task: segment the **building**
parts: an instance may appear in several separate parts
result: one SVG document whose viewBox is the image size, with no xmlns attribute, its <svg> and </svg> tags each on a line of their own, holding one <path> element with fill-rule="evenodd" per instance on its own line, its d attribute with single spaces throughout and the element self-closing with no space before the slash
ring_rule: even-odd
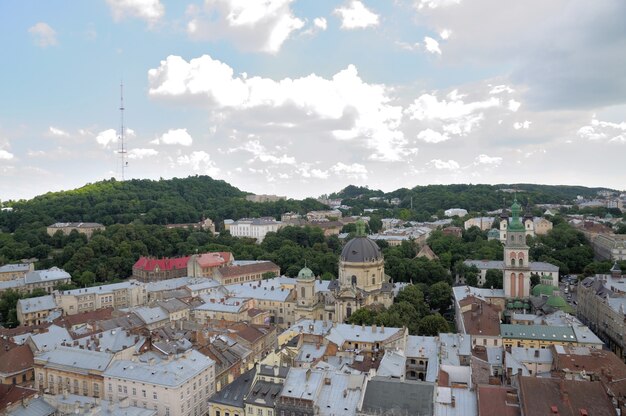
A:
<svg viewBox="0 0 626 416">
<path fill-rule="evenodd" d="M 559 278 L 559 267 L 550 263 L 544 262 L 529 262 L 528 267 L 530 271 L 530 274 L 537 274 L 540 278 L 541 285 L 542 284 L 554 286 L 558 286 Z M 478 285 L 482 286 L 485 282 L 487 270 L 498 270 L 504 272 L 505 266 L 504 261 L 496 260 L 465 260 L 464 264 L 469 267 L 474 266 L 478 269 L 480 273 L 478 277 Z"/>
<path fill-rule="evenodd" d="M 572 346 L 589 346 L 593 348 L 602 348 L 602 343 L 591 337 L 589 339 L 577 336 L 576 332 L 572 326 L 532 325 L 506 324 L 500 324 L 502 343 L 508 350 L 513 347 L 532 348 L 548 348 L 553 345 Z"/>
<path fill-rule="evenodd" d="M 49 294 L 53 292 L 55 285 L 71 283 L 71 278 L 70 274 L 56 267 L 53 267 L 49 269 L 29 271 L 22 277 L 16 279 L 5 281 L 0 281 L 0 293 L 5 290 L 11 289 L 23 293 L 31 293 L 36 289 L 40 289 Z"/>
<path fill-rule="evenodd" d="M 604 341 L 613 352 L 625 361 L 626 359 L 626 284 L 620 268 L 615 264 L 611 270 L 611 274 L 588 277 L 581 281 L 577 288 L 577 316 Z"/>
<path fill-rule="evenodd" d="M 129 280 L 124 282 L 79 289 L 60 291 L 55 295 L 56 301 L 66 315 L 71 315 L 103 308 L 111 307 L 116 309 L 133 307 L 146 304 L 148 300 L 146 286 L 134 280 Z"/>
<path fill-rule="evenodd" d="M 270 261 L 251 261 L 247 262 L 241 262 L 232 265 L 220 267 L 213 270 L 213 279 L 222 285 L 231 285 L 250 282 L 260 281 L 269 277 L 278 276 L 280 275 L 280 269 L 277 265 Z"/>
<path fill-rule="evenodd" d="M 528 416 L 557 415 L 562 416 L 585 416 L 600 415 L 613 416 L 617 415 L 615 408 L 606 393 L 600 382 L 594 382 L 535 377 L 527 377 L 521 376 L 519 383 L 519 392 L 521 415 Z"/>
<path fill-rule="evenodd" d="M 187 266 L 187 272 L 186 276 L 193 277 L 204 277 L 209 278 L 213 276 L 215 270 L 221 267 L 233 265 L 234 258 L 233 254 L 229 252 L 208 252 L 210 253 L 196 254 L 190 256 Z"/>
<path fill-rule="evenodd" d="M 166 258 L 159 259 L 141 256 L 132 267 L 132 278 L 142 282 L 147 282 L 164 280 L 187 276 L 187 267 L 190 257 Z"/>
<path fill-rule="evenodd" d="M 458 302 L 459 312 L 456 316 L 457 328 L 460 333 L 471 335 L 473 344 L 484 347 L 491 346 L 501 346 L 500 330 L 502 307 L 474 296 L 468 296 Z"/>
<path fill-rule="evenodd" d="M 444 215 L 447 217 L 454 217 L 452 216 L 465 217 L 468 213 L 468 211 L 464 209 L 458 208 L 452 208 L 444 211 Z"/>
<path fill-rule="evenodd" d="M 478 227 L 481 231 L 485 231 L 491 229 L 495 219 L 494 217 L 475 217 L 469 219 L 464 222 L 464 228 L 467 230 L 472 227 Z"/>
<path fill-rule="evenodd" d="M 260 194 L 258 195 L 252 194 L 250 195 L 246 195 L 246 200 L 252 202 L 262 203 L 267 202 L 274 202 L 287 199 L 286 196 L 281 196 L 265 194 Z"/>
<path fill-rule="evenodd" d="M 113 354 L 105 352 L 62 346 L 58 346 L 57 348 L 37 354 L 34 358 L 35 388 L 42 392 L 48 392 L 54 394 L 60 394 L 66 391 L 78 395 L 91 397 L 102 398 L 104 390 L 103 379 L 103 374 L 113 358 Z"/>
<path fill-rule="evenodd" d="M 231 223 L 228 228 L 232 236 L 237 237 L 255 238 L 258 243 L 262 242 L 268 232 L 276 232 L 285 225 L 281 221 L 277 221 L 271 217 L 264 217 L 251 219 L 246 218 L 240 219 Z"/>
<path fill-rule="evenodd" d="M 255 376 L 254 384 L 244 398 L 246 415 L 265 416 L 273 416 L 276 405 L 276 401 L 282 390 L 285 379 L 289 371 L 289 367 L 283 366 L 279 366 L 257 365 L 257 370 Z"/>
<path fill-rule="evenodd" d="M 626 260 L 626 235 L 610 234 L 602 234 L 598 234 L 591 242 L 596 257 L 601 260 L 608 260 L 621 261 Z"/>
<path fill-rule="evenodd" d="M 48 321 L 54 311 L 60 311 L 61 308 L 58 307 L 56 303 L 53 295 L 47 295 L 33 298 L 19 299 L 16 306 L 17 318 L 21 325 L 25 326 L 38 325 Z"/>
<path fill-rule="evenodd" d="M 20 263 L 16 264 L 6 264 L 0 267 L 0 281 L 5 281 L 17 279 L 22 278 L 28 273 L 34 271 L 34 263 Z"/>
<path fill-rule="evenodd" d="M 57 222 L 47 227 L 47 231 L 48 235 L 53 236 L 56 232 L 60 231 L 63 235 L 69 235 L 72 231 L 76 231 L 82 234 L 85 234 L 88 238 L 92 235 L 94 231 L 104 230 L 105 229 L 104 225 L 98 223 L 78 222 L 73 222 L 65 223 Z"/>
<path fill-rule="evenodd" d="M 521 416 L 517 390 L 514 388 L 506 386 L 488 385 L 479 385 L 477 388 L 478 416 L 489 416 L 493 415 L 504 416 Z"/>
<path fill-rule="evenodd" d="M 507 235 L 504 250 L 504 270 L 503 285 L 506 298 L 527 298 L 530 293 L 530 278 L 529 255 L 528 257 L 529 248 L 526 244 L 525 228 L 520 219 L 521 205 L 515 200 L 511 208 L 512 218 L 508 226 Z"/>
<path fill-rule="evenodd" d="M 522 217 L 522 224 L 523 224 L 526 236 L 535 237 L 538 235 L 546 235 L 553 227 L 553 223 L 545 218 L 539 217 L 528 217 Z M 500 241 L 505 242 L 507 238 L 507 230 L 513 220 L 511 217 L 503 216 L 502 215 L 500 223 Z"/>
<path fill-rule="evenodd" d="M 295 284 L 295 279 L 279 277 L 275 278 L 231 285 L 227 287 L 230 296 L 242 298 L 250 298 L 255 300 L 255 308 L 270 312 L 270 322 L 284 328 L 285 326 L 289 327 L 296 321 L 294 312 L 296 295 L 294 290 Z"/>
<path fill-rule="evenodd" d="M 307 221 L 323 221 L 336 220 L 341 219 L 343 215 L 341 211 L 337 209 L 332 210 L 318 211 L 311 211 L 306 214 Z"/>
<path fill-rule="evenodd" d="M 342 250 L 340 257 L 338 279 L 331 282 L 329 289 L 335 298 L 335 314 L 328 319 L 337 322 L 341 322 L 350 317 L 352 313 L 364 306 L 379 304 L 388 307 L 393 303 L 393 287 L 384 271 L 384 259 L 381 251 L 377 244 L 365 235 L 364 223 L 357 222 L 357 236 L 348 242 Z"/>
<path fill-rule="evenodd" d="M 0 384 L 5 385 L 24 385 L 30 382 L 34 379 L 33 362 L 33 353 L 31 349 L 28 345 L 16 345 L 8 340 L 2 339 L 1 344 L 2 348 L 0 351 Z"/>
<path fill-rule="evenodd" d="M 152 353 L 145 354 L 134 360 L 120 360 L 112 362 L 104 373 L 105 397 L 110 401 L 118 401 L 128 398 L 134 407 L 141 407 L 156 410 L 159 416 L 205 415 L 208 410 L 208 399 L 215 393 L 215 364 L 213 360 L 194 350 L 185 353 L 163 359 Z"/>
<path fill-rule="evenodd" d="M 255 367 L 239 376 L 232 382 L 213 395 L 209 399 L 209 416 L 216 416 L 235 415 L 244 416 L 246 413 L 244 399 L 250 390 L 255 379 L 256 369 Z M 249 414 L 257 415 L 252 413 Z"/>
</svg>

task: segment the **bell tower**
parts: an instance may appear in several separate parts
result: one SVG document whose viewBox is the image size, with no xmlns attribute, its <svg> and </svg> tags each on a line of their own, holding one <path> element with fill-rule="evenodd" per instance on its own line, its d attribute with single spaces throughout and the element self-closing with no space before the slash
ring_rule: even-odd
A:
<svg viewBox="0 0 626 416">
<path fill-rule="evenodd" d="M 504 266 L 503 285 L 506 298 L 524 298 L 529 297 L 530 288 L 529 248 L 526 244 L 526 236 L 525 227 L 520 217 L 521 211 L 521 205 L 515 199 L 511 209 L 512 217 L 508 226 L 504 249 Z"/>
</svg>

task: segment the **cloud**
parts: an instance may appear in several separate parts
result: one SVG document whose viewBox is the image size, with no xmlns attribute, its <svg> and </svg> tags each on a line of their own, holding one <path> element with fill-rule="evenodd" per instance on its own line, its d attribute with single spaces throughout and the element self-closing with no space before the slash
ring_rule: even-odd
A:
<svg viewBox="0 0 626 416">
<path fill-rule="evenodd" d="M 206 55 L 188 62 L 177 56 L 170 56 L 157 68 L 148 70 L 149 94 L 155 98 L 170 98 L 196 103 L 202 103 L 227 118 L 230 113 L 251 123 L 254 117 L 260 118 L 259 124 L 285 128 L 296 119 L 301 119 L 309 131 L 315 127 L 339 140 L 356 140 L 373 151 L 370 158 L 375 160 L 396 161 L 416 151 L 408 146 L 408 143 L 399 127 L 402 121 L 402 107 L 391 104 L 390 89 L 383 85 L 366 83 L 361 79 L 355 66 L 350 65 L 327 80 L 314 74 L 294 79 L 286 78 L 278 81 L 261 77 L 235 76 L 231 67 Z"/>
<path fill-rule="evenodd" d="M 294 157 L 288 156 L 284 154 L 280 156 L 277 156 L 270 152 L 257 140 L 252 140 L 239 147 L 228 149 L 227 153 L 231 153 L 239 151 L 245 151 L 251 153 L 253 156 L 252 161 L 258 160 L 262 162 L 275 164 L 278 165 L 295 165 L 296 161 Z"/>
<path fill-rule="evenodd" d="M 341 162 L 336 163 L 338 164 L 333 165 L 330 169 L 335 174 L 346 177 L 352 179 L 367 179 L 368 170 L 364 165 L 357 163 L 353 163 L 349 165 L 345 164 Z"/>
<path fill-rule="evenodd" d="M 451 30 L 447 29 L 445 29 L 441 31 L 440 30 L 439 34 L 441 38 L 441 39 L 445 40 L 449 39 L 452 33 Z"/>
<path fill-rule="evenodd" d="M 379 25 L 379 16 L 366 8 L 362 2 L 357 0 L 351 0 L 347 6 L 337 8 L 334 12 L 337 15 L 341 18 L 341 28 L 346 30 L 361 29 Z"/>
<path fill-rule="evenodd" d="M 430 37 L 426 36 L 425 38 L 424 36 L 424 42 L 426 50 L 431 53 L 441 55 L 442 53 L 441 48 L 440 50 L 439 44 L 436 40 Z"/>
<path fill-rule="evenodd" d="M 599 120 L 594 116 L 589 124 L 580 128 L 577 133 L 579 137 L 591 141 L 606 141 L 610 143 L 626 143 L 626 122 L 621 122 L 619 123 L 603 121 Z"/>
<path fill-rule="evenodd" d="M 42 22 L 38 22 L 33 26 L 28 29 L 28 31 L 31 35 L 36 45 L 44 48 L 50 46 L 54 46 L 58 44 L 56 35 L 56 31 L 50 26 L 46 23 Z"/>
<path fill-rule="evenodd" d="M 49 133 L 57 137 L 69 137 L 69 133 L 61 129 L 51 126 L 49 128 Z"/>
<path fill-rule="evenodd" d="M 445 7 L 461 3 L 461 0 L 416 0 L 414 4 L 417 9 L 421 9 L 426 8 L 435 9 L 441 7 Z"/>
<path fill-rule="evenodd" d="M 444 131 L 444 135 L 430 129 L 420 132 L 422 137 L 417 136 L 422 140 L 434 143 L 447 140 L 448 135 L 465 136 L 474 130 L 484 118 L 484 110 L 500 107 L 502 103 L 497 97 L 491 97 L 481 101 L 466 102 L 463 100 L 464 96 L 458 94 L 458 90 L 454 90 L 447 95 L 446 99 L 439 100 L 434 94 L 423 94 L 415 100 L 405 111 L 409 115 L 410 119 L 428 122 L 435 122 Z"/>
<path fill-rule="evenodd" d="M 275 54 L 280 50 L 284 42 L 291 36 L 292 32 L 299 30 L 304 26 L 304 21 L 294 16 L 290 6 L 293 0 L 272 0 L 253 2 L 242 0 L 206 0 L 202 9 L 192 7 L 187 11 L 191 18 L 187 25 L 187 32 L 192 39 L 213 41 L 220 39 L 226 39 L 232 42 L 240 49 L 270 53 Z"/>
<path fill-rule="evenodd" d="M 213 176 L 219 173 L 220 169 L 216 167 L 214 162 L 211 160 L 210 156 L 207 152 L 203 151 L 194 151 L 189 154 L 178 156 L 176 160 L 176 164 L 180 166 L 186 166 L 191 168 L 195 172 L 202 172 L 207 174 Z"/>
<path fill-rule="evenodd" d="M 131 159 L 142 159 L 146 157 L 149 157 L 158 155 L 158 151 L 154 149 L 148 148 L 136 148 L 128 151 L 128 158 Z"/>
<path fill-rule="evenodd" d="M 418 139 L 424 141 L 428 143 L 437 143 L 449 140 L 451 138 L 447 134 L 443 134 L 429 128 L 419 132 L 417 136 Z"/>
<path fill-rule="evenodd" d="M 475 158 L 475 164 L 480 164 L 497 166 L 501 164 L 503 159 L 501 158 L 503 157 L 491 157 L 487 155 L 483 154 L 481 154 Z"/>
<path fill-rule="evenodd" d="M 433 168 L 439 170 L 447 170 L 454 171 L 459 169 L 460 167 L 459 163 L 453 160 L 443 161 L 445 160 L 436 159 L 434 159 L 427 163 L 427 167 Z"/>
<path fill-rule="evenodd" d="M 323 31 L 325 31 L 327 28 L 327 21 L 326 19 L 322 17 L 317 17 L 319 18 L 314 18 L 313 23 L 314 26 L 319 29 Z"/>
<path fill-rule="evenodd" d="M 188 133 L 186 128 L 181 129 L 171 129 L 166 132 L 158 138 L 149 143 L 159 145 L 160 144 L 174 145 L 191 146 L 193 142 L 192 138 Z"/>
<path fill-rule="evenodd" d="M 500 94 L 504 92 L 508 93 L 512 93 L 516 91 L 512 88 L 506 85 L 495 85 L 489 92 L 489 94 Z"/>
<path fill-rule="evenodd" d="M 515 130 L 524 129 L 529 129 L 529 128 L 532 123 L 531 121 L 526 120 L 522 122 L 515 122 L 513 125 L 513 126 Z"/>
<path fill-rule="evenodd" d="M 513 112 L 517 112 L 519 109 L 521 105 L 521 103 L 513 99 L 510 99 L 508 102 L 508 109 L 512 111 Z"/>
<path fill-rule="evenodd" d="M 151 26 L 158 22 L 165 14 L 165 9 L 159 0 L 107 0 L 107 4 L 109 5 L 112 14 L 115 21 L 120 21 L 128 17 L 141 19 L 145 21 Z"/>
<path fill-rule="evenodd" d="M 330 176 L 328 171 L 315 168 L 312 168 L 312 165 L 308 163 L 302 163 L 296 170 L 299 175 L 304 178 L 321 179 L 326 179 Z"/>
<path fill-rule="evenodd" d="M 101 132 L 96 136 L 96 142 L 102 146 L 102 147 L 107 148 L 112 144 L 117 143 L 118 139 L 117 133 L 115 129 L 108 129 Z"/>
<path fill-rule="evenodd" d="M 1 149 L 0 150 L 0 160 L 10 160 L 14 158 L 14 155 L 8 151 Z"/>
</svg>

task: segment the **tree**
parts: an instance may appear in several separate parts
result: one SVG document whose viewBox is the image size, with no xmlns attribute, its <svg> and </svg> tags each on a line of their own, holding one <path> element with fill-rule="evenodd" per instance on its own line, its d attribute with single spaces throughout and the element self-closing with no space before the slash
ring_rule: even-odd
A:
<svg viewBox="0 0 626 416">
<path fill-rule="evenodd" d="M 452 289 L 450 285 L 446 282 L 442 282 L 433 283 L 428 289 L 428 298 L 429 304 L 432 309 L 436 309 L 440 312 L 447 310 L 451 304 L 452 293 Z"/>
<path fill-rule="evenodd" d="M 359 325 L 372 325 L 375 321 L 378 314 L 374 311 L 369 308 L 365 307 L 357 310 L 347 319 L 347 323 Z"/>
<path fill-rule="evenodd" d="M 540 276 L 536 273 L 531 273 L 530 278 L 530 280 L 531 288 L 539 284 L 541 280 Z"/>
<path fill-rule="evenodd" d="M 490 269 L 486 271 L 485 282 L 483 285 L 483 288 L 487 288 L 502 289 L 503 287 L 503 274 L 502 270 Z"/>
<path fill-rule="evenodd" d="M 419 321 L 418 327 L 418 331 L 419 335 L 430 336 L 436 336 L 442 333 L 449 332 L 450 328 L 448 322 L 439 314 L 435 314 L 426 316 Z"/>
<path fill-rule="evenodd" d="M 382 222 L 380 218 L 372 216 L 368 222 L 370 230 L 373 233 L 378 233 L 382 228 Z"/>
<path fill-rule="evenodd" d="M 407 285 L 404 289 L 400 290 L 394 301 L 396 303 L 406 302 L 414 307 L 415 311 L 419 314 L 419 317 L 424 316 L 428 311 L 428 309 L 424 299 L 424 295 L 422 291 L 415 285 Z"/>
</svg>

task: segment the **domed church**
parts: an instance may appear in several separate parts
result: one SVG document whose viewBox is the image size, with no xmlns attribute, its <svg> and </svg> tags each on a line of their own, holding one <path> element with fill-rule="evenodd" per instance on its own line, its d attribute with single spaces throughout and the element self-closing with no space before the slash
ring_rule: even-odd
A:
<svg viewBox="0 0 626 416">
<path fill-rule="evenodd" d="M 296 281 L 297 300 L 295 310 L 297 319 L 325 319 L 337 322 L 343 322 L 357 310 L 365 306 L 380 304 L 388 308 L 393 302 L 393 287 L 384 271 L 384 261 L 382 253 L 377 244 L 365 235 L 365 225 L 360 220 L 357 224 L 357 236 L 346 243 L 340 256 L 339 262 L 338 279 L 330 282 L 327 291 L 316 292 L 316 282 L 313 272 L 306 267 L 301 270 Z"/>
</svg>

